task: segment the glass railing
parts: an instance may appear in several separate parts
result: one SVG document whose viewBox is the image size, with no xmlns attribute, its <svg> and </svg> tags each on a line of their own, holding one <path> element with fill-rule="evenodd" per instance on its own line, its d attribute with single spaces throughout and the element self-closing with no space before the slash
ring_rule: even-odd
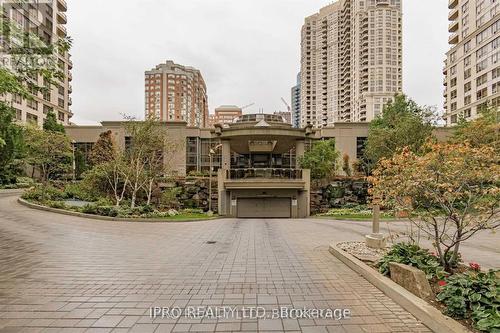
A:
<svg viewBox="0 0 500 333">
<path fill-rule="evenodd" d="M 302 169 L 278 168 L 251 168 L 249 169 L 235 169 L 227 170 L 227 178 L 236 180 L 245 179 L 255 179 L 257 178 L 272 179 L 293 180 L 302 179 Z"/>
</svg>

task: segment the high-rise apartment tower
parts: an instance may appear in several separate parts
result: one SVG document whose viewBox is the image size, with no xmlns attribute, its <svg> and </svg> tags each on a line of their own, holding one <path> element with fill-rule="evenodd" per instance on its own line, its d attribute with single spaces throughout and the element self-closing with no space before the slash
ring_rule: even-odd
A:
<svg viewBox="0 0 500 333">
<path fill-rule="evenodd" d="M 30 123 L 42 126 L 47 114 L 53 111 L 60 123 L 69 125 L 72 114 L 70 109 L 72 102 L 70 95 L 72 91 L 71 81 L 72 77 L 71 70 L 73 65 L 68 52 L 57 52 L 50 56 L 45 55 L 39 51 L 38 46 L 28 43 L 27 39 L 21 41 L 12 36 L 2 35 L 0 39 L 0 52 L 2 64 L 13 69 L 8 63 L 10 51 L 18 55 L 14 49 L 23 47 L 25 52 L 38 61 L 37 63 L 43 65 L 47 61 L 56 64 L 62 76 L 56 79 L 53 84 L 44 81 L 41 75 L 37 77 L 32 77 L 25 82 L 28 85 L 51 87 L 45 91 L 34 93 L 30 99 L 24 99 L 20 95 L 10 94 L 0 97 L 12 105 L 16 112 L 16 121 L 20 123 Z M 68 36 L 66 27 L 67 19 L 66 13 L 67 9 L 67 4 L 65 0 L 45 0 L 43 1 L 0 1 L 2 12 L 2 19 L 13 24 L 13 29 L 31 33 L 47 46 L 52 45 L 57 45 L 58 41 Z"/>
<path fill-rule="evenodd" d="M 500 48 L 500 3 L 496 0 L 449 0 L 449 43 L 452 47 L 446 55 L 444 71 L 445 98 L 444 115 L 447 125 L 455 125 L 460 118 L 472 119 L 477 117 L 481 109 L 487 106 L 500 107 L 500 64 L 499 60 Z"/>
<path fill-rule="evenodd" d="M 316 127 L 330 126 L 337 122 L 361 122 L 370 121 L 381 112 L 384 104 L 393 98 L 395 94 L 402 91 L 402 7 L 401 0 L 340 0 L 323 8 L 317 13 L 306 18 L 301 33 L 301 125 L 311 124 Z"/>
<path fill-rule="evenodd" d="M 161 121 L 183 121 L 187 122 L 188 126 L 203 127 L 208 127 L 208 100 L 206 86 L 200 71 L 194 68 L 176 64 L 170 60 L 165 63 L 157 66 L 153 69 L 145 72 L 145 113 L 147 117 L 154 117 Z"/>
<path fill-rule="evenodd" d="M 301 114 L 300 109 L 301 105 L 301 77 L 300 72 L 297 76 L 297 81 L 295 86 L 291 88 L 291 101 L 292 123 L 293 127 L 298 128 L 302 127 L 301 126 Z"/>
</svg>

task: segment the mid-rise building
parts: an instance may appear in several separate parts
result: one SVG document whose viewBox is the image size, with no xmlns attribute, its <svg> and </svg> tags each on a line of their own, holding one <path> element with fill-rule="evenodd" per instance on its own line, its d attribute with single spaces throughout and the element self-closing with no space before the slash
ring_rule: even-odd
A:
<svg viewBox="0 0 500 333">
<path fill-rule="evenodd" d="M 495 0 L 449 0 L 449 7 L 449 42 L 451 48 L 446 55 L 444 71 L 445 98 L 444 115 L 447 125 L 455 125 L 460 118 L 472 119 L 477 117 L 481 109 L 489 105 L 500 107 L 500 65 L 499 61 L 500 45 L 500 3 Z"/>
<path fill-rule="evenodd" d="M 15 69 L 9 61 L 12 54 L 19 54 L 16 48 L 37 59 L 38 64 L 53 63 L 57 65 L 57 70 L 62 74 L 60 78 L 55 79 L 55 84 L 45 82 L 41 75 L 27 79 L 25 83 L 28 86 L 49 87 L 45 92 L 34 92 L 31 99 L 25 99 L 15 94 L 7 94 L 1 98 L 10 104 L 16 110 L 16 121 L 20 123 L 31 123 L 42 126 L 47 114 L 53 111 L 60 123 L 68 125 L 72 116 L 71 108 L 72 102 L 70 95 L 72 91 L 71 83 L 72 79 L 71 69 L 73 65 L 68 52 L 59 51 L 51 55 L 45 55 L 40 50 L 38 45 L 34 46 L 26 40 L 20 41 L 11 35 L 2 35 L 0 39 L 0 52 L 2 64 L 10 68 Z M 33 33 L 47 46 L 55 46 L 62 39 L 67 37 L 66 18 L 67 4 L 65 0 L 47 0 L 45 1 L 31 1 L 23 2 L 6 1 L 2 3 L 2 19 L 12 24 L 15 30 Z"/>
<path fill-rule="evenodd" d="M 291 90 L 291 101 L 292 123 L 293 127 L 298 128 L 302 127 L 301 126 L 301 115 L 300 111 L 301 97 L 301 75 L 300 73 L 297 75 L 297 79 L 296 84 Z"/>
<path fill-rule="evenodd" d="M 382 111 L 383 105 L 393 98 L 395 94 L 402 91 L 402 13 L 401 0 L 367 0 L 363 1 L 347 0 L 340 0 L 323 8 L 317 13 L 306 18 L 301 33 L 301 100 L 300 109 L 302 126 L 309 124 L 318 127 L 332 126 L 335 122 L 363 122 L 370 121 Z"/>
<path fill-rule="evenodd" d="M 200 71 L 192 67 L 182 66 L 169 60 L 165 63 L 159 65 L 155 68 L 145 72 L 145 113 L 146 117 L 154 117 L 159 120 L 164 121 L 185 121 L 189 126 L 204 127 L 208 127 L 208 101 L 206 85 Z"/>
<path fill-rule="evenodd" d="M 215 113 L 210 115 L 209 116 L 209 126 L 212 127 L 216 124 L 225 124 L 232 123 L 234 119 L 240 117 L 242 114 L 242 110 L 240 107 L 233 105 L 222 105 L 215 109 Z"/>
<path fill-rule="evenodd" d="M 274 112 L 274 115 L 281 116 L 286 124 L 292 124 L 292 115 L 291 111 L 278 111 Z"/>
</svg>

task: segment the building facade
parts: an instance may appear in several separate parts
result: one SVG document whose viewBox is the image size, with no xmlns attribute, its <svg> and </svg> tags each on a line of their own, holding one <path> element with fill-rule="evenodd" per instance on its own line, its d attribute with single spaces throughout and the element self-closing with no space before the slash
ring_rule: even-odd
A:
<svg viewBox="0 0 500 333">
<path fill-rule="evenodd" d="M 71 70 L 73 65 L 68 52 L 58 52 L 49 58 L 34 51 L 33 55 L 38 54 L 41 63 L 46 60 L 56 63 L 59 72 L 63 74 L 61 78 L 57 78 L 47 91 L 32 94 L 33 99 L 25 99 L 18 95 L 9 94 L 3 97 L 5 101 L 9 102 L 16 111 L 16 120 L 20 123 L 31 123 L 42 126 L 48 112 L 54 112 L 59 122 L 63 124 L 68 125 L 72 116 L 71 108 L 72 102 L 71 98 L 72 88 L 71 84 L 72 78 Z M 2 4 L 3 18 L 10 22 L 21 31 L 34 33 L 46 46 L 55 45 L 63 38 L 67 37 L 66 18 L 67 5 L 65 0 L 49 0 L 47 1 L 30 1 L 25 3 L 19 2 L 7 2 Z M 6 61 L 9 51 L 17 47 L 32 48 L 31 44 L 27 44 L 26 40 L 17 42 L 12 36 L 3 36 L 0 47 L 2 62 Z M 44 81 L 42 76 L 27 79 L 26 85 L 32 85 L 49 87 L 48 83 Z"/>
<path fill-rule="evenodd" d="M 500 64 L 499 59 L 500 47 L 500 3 L 495 0 L 449 0 L 449 30 L 450 34 L 449 41 L 451 48 L 446 55 L 444 71 L 445 100 L 444 109 L 444 115 L 447 125 L 455 125 L 461 118 L 472 119 L 477 117 L 481 109 L 489 105 L 500 107 Z"/>
<path fill-rule="evenodd" d="M 200 127 L 208 127 L 208 99 L 206 85 L 200 71 L 194 68 L 176 64 L 172 61 L 168 60 L 166 63 L 158 65 L 154 69 L 145 72 L 145 113 L 146 117 L 154 117 L 162 121 L 185 121 L 189 126 Z"/>
<path fill-rule="evenodd" d="M 291 101 L 292 123 L 293 127 L 298 128 L 302 127 L 301 126 L 301 114 L 300 110 L 301 106 L 301 75 L 300 73 L 297 75 L 297 79 L 296 84 L 291 90 Z"/>
<path fill-rule="evenodd" d="M 402 11 L 401 0 L 367 0 L 363 1 L 340 0 L 323 8 L 317 13 L 306 18 L 301 33 L 301 100 L 300 104 L 301 126 L 312 125 L 316 127 L 326 127 L 338 122 L 367 122 L 373 119 L 382 111 L 383 105 L 393 98 L 395 94 L 402 91 Z"/>
<path fill-rule="evenodd" d="M 227 124 L 233 122 L 234 119 L 240 117 L 242 114 L 242 110 L 240 107 L 233 105 L 222 105 L 215 109 L 214 114 L 209 114 L 209 126 L 212 127 L 216 124 Z"/>
<path fill-rule="evenodd" d="M 292 115 L 291 111 L 277 111 L 273 113 L 274 115 L 281 116 L 283 118 L 284 122 L 288 124 L 292 124 Z"/>
<path fill-rule="evenodd" d="M 352 163 L 361 158 L 364 151 L 364 144 L 368 136 L 369 123 L 336 123 L 335 126 L 315 129 L 310 125 L 304 128 L 295 128 L 284 122 L 281 116 L 269 114 L 245 114 L 225 126 L 217 124 L 212 128 L 189 127 L 186 122 L 165 122 L 161 123 L 170 139 L 178 149 L 164 156 L 172 172 L 172 176 L 185 176 L 193 172 L 217 172 L 218 178 L 217 186 L 218 210 L 219 215 L 242 217 L 307 217 L 310 212 L 310 170 L 302 170 L 299 165 L 300 157 L 318 140 L 334 139 L 336 148 L 340 156 L 347 155 Z M 85 155 L 89 153 L 102 132 L 110 130 L 116 143 L 121 149 L 126 149 L 127 143 L 132 139 L 127 132 L 123 122 L 109 122 L 102 122 L 100 126 L 67 126 L 66 131 L 78 151 Z M 450 128 L 435 129 L 435 136 L 440 140 L 446 139 Z"/>
</svg>

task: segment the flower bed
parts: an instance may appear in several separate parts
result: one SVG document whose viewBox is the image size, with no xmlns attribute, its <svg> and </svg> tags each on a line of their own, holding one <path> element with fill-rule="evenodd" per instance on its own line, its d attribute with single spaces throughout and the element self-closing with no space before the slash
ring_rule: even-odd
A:
<svg viewBox="0 0 500 333">
<path fill-rule="evenodd" d="M 158 209 L 149 205 L 143 205 L 132 208 L 123 205 L 118 207 L 105 198 L 98 199 L 75 195 L 74 188 L 70 186 L 68 191 L 63 191 L 55 187 L 49 186 L 45 187 L 36 187 L 31 189 L 23 194 L 22 198 L 29 202 L 53 208 L 66 210 L 68 211 L 99 216 L 118 218 L 157 219 L 178 221 L 187 220 L 201 220 L 213 218 L 214 214 L 205 213 L 202 209 L 184 209 L 180 210 L 170 209 Z M 69 205 L 66 203 L 68 199 L 85 199 L 90 202 L 84 205 Z"/>
<path fill-rule="evenodd" d="M 325 217 L 337 219 L 367 220 L 371 220 L 373 215 L 372 209 L 371 209 L 365 205 L 358 205 L 353 207 L 341 208 L 331 208 L 328 212 L 316 215 L 319 217 Z M 386 219 L 394 218 L 392 212 L 387 211 L 383 211 L 379 214 L 381 218 Z"/>
<path fill-rule="evenodd" d="M 441 265 L 437 256 L 433 253 L 414 244 L 398 243 L 392 246 L 372 267 L 384 275 L 390 276 L 389 263 L 394 262 L 416 267 L 424 272 L 436 296 L 430 303 L 447 315 L 459 321 L 470 329 L 485 332 L 496 333 L 500 332 L 500 284 L 499 271 L 491 270 L 483 273 L 477 263 L 471 263 L 467 266 L 462 263 L 460 257 L 453 264 L 453 272 L 446 272 Z"/>
</svg>

